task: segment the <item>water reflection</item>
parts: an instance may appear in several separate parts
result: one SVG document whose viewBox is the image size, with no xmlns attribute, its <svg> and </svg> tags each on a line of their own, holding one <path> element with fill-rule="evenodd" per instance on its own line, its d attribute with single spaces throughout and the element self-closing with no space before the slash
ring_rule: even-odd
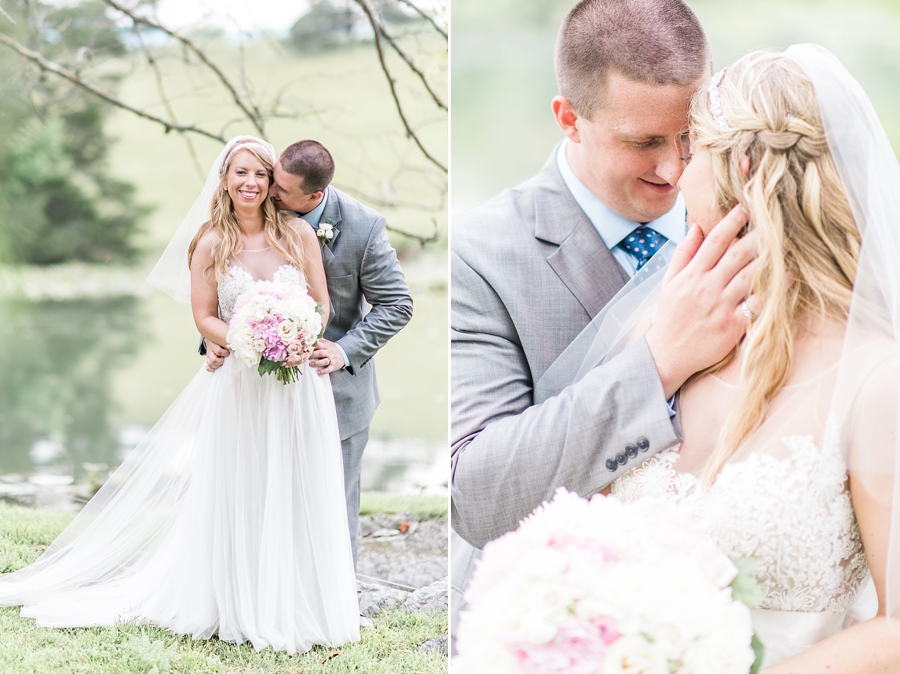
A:
<svg viewBox="0 0 900 674">
<path fill-rule="evenodd" d="M 120 441 L 110 419 L 114 406 L 111 378 L 127 359 L 137 352 L 136 336 L 143 332 L 146 322 L 139 300 L 133 296 L 60 302 L 46 301 L 0 300 L 0 473 L 47 473 L 72 476 L 79 482 L 98 464 L 116 465 L 119 461 Z"/>
<path fill-rule="evenodd" d="M 134 448 L 203 363 L 196 353 L 196 332 L 188 309 L 159 294 L 143 298 L 130 296 L 102 299 L 43 301 L 0 299 L 0 499 L 66 508 L 65 499 L 83 501 Z M 446 494 L 446 361 L 434 355 L 446 339 L 446 293 L 424 292 L 416 295 L 417 313 L 409 327 L 398 335 L 377 357 L 384 401 L 377 414 L 363 464 L 363 489 L 435 494 Z"/>
</svg>

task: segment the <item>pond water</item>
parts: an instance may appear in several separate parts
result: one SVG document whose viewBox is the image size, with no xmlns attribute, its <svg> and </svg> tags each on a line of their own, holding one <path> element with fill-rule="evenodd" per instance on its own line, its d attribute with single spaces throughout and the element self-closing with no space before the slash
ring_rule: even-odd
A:
<svg viewBox="0 0 900 674">
<path fill-rule="evenodd" d="M 48 486 L 101 481 L 143 437 L 203 363 L 196 351 L 198 336 L 188 309 L 155 290 L 142 295 L 59 301 L 0 298 L 0 496 L 29 491 L 22 485 Z M 409 276 L 415 304 L 414 320 L 375 357 L 383 400 L 372 426 L 372 437 L 363 464 L 363 489 L 417 493 L 446 494 L 447 477 L 447 285 L 434 281 L 434 275 Z"/>
</svg>

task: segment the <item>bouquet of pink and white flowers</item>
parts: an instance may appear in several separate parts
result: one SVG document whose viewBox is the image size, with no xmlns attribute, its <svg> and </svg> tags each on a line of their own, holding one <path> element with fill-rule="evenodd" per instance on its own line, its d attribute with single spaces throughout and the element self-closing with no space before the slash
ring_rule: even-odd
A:
<svg viewBox="0 0 900 674">
<path fill-rule="evenodd" d="M 285 361 L 301 363 L 309 358 L 324 330 L 321 319 L 322 307 L 311 298 L 301 286 L 275 282 L 261 282 L 238 298 L 227 336 L 228 347 L 251 368 L 256 368 L 261 376 L 275 371 L 277 380 L 286 384 L 295 381 L 298 375 L 297 364 L 288 367 L 284 365 Z"/>
<path fill-rule="evenodd" d="M 465 598 L 469 607 L 461 613 L 457 637 L 458 658 L 454 658 L 454 674 L 488 673 L 495 674 L 747 674 L 760 660 L 747 606 L 734 598 L 730 584 L 739 575 L 736 566 L 685 515 L 665 504 L 646 502 L 624 503 L 614 497 L 594 496 L 589 502 L 560 488 L 552 501 L 541 506 L 514 531 L 486 545 Z"/>
</svg>

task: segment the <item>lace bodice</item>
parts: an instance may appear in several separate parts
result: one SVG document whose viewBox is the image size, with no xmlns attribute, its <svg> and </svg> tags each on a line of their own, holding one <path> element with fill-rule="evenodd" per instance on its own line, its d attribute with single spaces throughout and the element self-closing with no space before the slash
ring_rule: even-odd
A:
<svg viewBox="0 0 900 674">
<path fill-rule="evenodd" d="M 218 286 L 219 317 L 227 323 L 231 320 L 237 299 L 244 293 L 251 289 L 254 284 L 266 280 L 299 285 L 306 287 L 306 281 L 304 275 L 295 266 L 288 264 L 284 264 L 276 268 L 271 278 L 256 278 L 243 266 L 229 262 L 227 266 L 227 273 Z"/>
<path fill-rule="evenodd" d="M 810 436 L 791 436 L 782 438 L 787 451 L 780 458 L 771 453 L 755 452 L 740 461 L 726 463 L 709 491 L 703 492 L 698 476 L 675 470 L 680 456 L 676 449 L 660 453 L 612 483 L 612 494 L 626 501 L 647 498 L 669 501 L 686 510 L 731 558 L 755 558 L 760 562 L 754 575 L 765 597 L 756 607 L 780 611 L 840 613 L 849 607 L 867 576 L 868 569 L 848 490 L 846 466 L 841 452 L 838 423 L 832 418 L 826 426 L 820 448 Z"/>
</svg>

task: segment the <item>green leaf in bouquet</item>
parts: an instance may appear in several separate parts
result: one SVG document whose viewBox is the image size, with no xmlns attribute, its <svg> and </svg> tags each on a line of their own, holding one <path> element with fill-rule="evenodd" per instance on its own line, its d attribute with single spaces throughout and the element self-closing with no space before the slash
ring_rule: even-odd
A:
<svg viewBox="0 0 900 674">
<path fill-rule="evenodd" d="M 749 674 L 757 674 L 761 668 L 764 656 L 764 646 L 758 637 L 756 633 L 754 633 L 752 638 L 751 645 L 755 655 L 755 659 L 750 669 Z"/>
<path fill-rule="evenodd" d="M 732 558 L 731 560 L 738 569 L 738 574 L 731 584 L 733 598 L 751 607 L 757 605 L 765 596 L 755 580 L 754 575 L 761 562 L 755 558 Z"/>
<path fill-rule="evenodd" d="M 260 376 L 264 375 L 269 374 L 278 370 L 280 366 L 280 364 L 274 361 L 269 360 L 265 358 L 261 358 L 258 367 L 258 372 Z"/>
<path fill-rule="evenodd" d="M 324 315 L 324 306 L 322 302 L 317 302 L 315 307 L 315 311 L 320 315 Z"/>
</svg>

